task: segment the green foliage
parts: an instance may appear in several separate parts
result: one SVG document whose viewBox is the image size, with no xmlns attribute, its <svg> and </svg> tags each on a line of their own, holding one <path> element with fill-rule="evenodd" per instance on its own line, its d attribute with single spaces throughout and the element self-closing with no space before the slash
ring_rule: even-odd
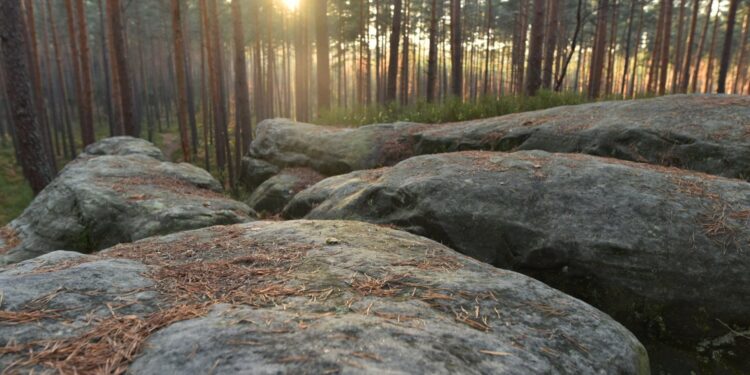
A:
<svg viewBox="0 0 750 375">
<path fill-rule="evenodd" d="M 16 217 L 23 211 L 33 198 L 33 194 L 31 189 L 24 177 L 21 168 L 15 163 L 13 147 L 9 145 L 0 145 L 0 226 L 4 225 Z"/>
<path fill-rule="evenodd" d="M 570 92 L 566 93 L 558 93 L 547 91 L 541 91 L 535 97 L 517 96 L 487 97 L 479 99 L 475 102 L 462 102 L 454 99 L 441 103 L 429 103 L 422 101 L 406 107 L 395 105 L 359 107 L 354 109 L 348 109 L 338 108 L 322 114 L 313 122 L 324 125 L 359 126 L 368 124 L 401 121 L 428 123 L 441 123 L 476 119 L 499 116 L 518 112 L 538 110 L 559 106 L 580 104 L 589 101 L 585 95 Z"/>
</svg>

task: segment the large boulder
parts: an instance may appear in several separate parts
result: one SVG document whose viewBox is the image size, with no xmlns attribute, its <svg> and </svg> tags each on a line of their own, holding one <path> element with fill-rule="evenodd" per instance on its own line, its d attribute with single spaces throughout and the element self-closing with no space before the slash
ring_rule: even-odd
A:
<svg viewBox="0 0 750 375">
<path fill-rule="evenodd" d="M 577 154 L 552 154 L 541 151 L 506 153 L 473 151 L 413 157 L 392 167 L 331 177 L 298 194 L 283 212 L 287 218 L 330 219 L 351 219 L 396 226 L 433 239 L 491 265 L 520 271 L 582 299 L 612 315 L 637 334 L 663 341 L 693 344 L 702 340 L 739 332 L 750 327 L 750 183 L 671 168 Z M 733 339 L 715 341 L 723 348 L 733 348 Z M 748 357 L 735 351 L 735 359 Z"/>
<path fill-rule="evenodd" d="M 491 267 L 461 255 L 433 241 L 388 228 L 363 223 L 298 221 L 294 222 L 258 222 L 202 229 L 120 245 L 96 255 L 56 252 L 0 270 L 0 287 L 4 297 L 0 312 L 0 366 L 11 372 L 121 373 L 144 374 L 215 373 L 436 373 L 477 373 L 648 374 L 648 355 L 634 336 L 607 315 L 582 302 L 523 275 Z"/>
<path fill-rule="evenodd" d="M 261 160 L 248 157 L 242 157 L 239 178 L 240 183 L 247 191 L 252 192 L 264 182 L 279 173 L 282 169 L 272 164 Z"/>
<path fill-rule="evenodd" d="M 391 165 L 415 155 L 471 150 L 509 151 L 514 150 L 543 150 L 552 152 L 581 153 L 683 168 L 734 178 L 750 179 L 750 97 L 717 95 L 677 95 L 644 100 L 603 102 L 562 107 L 473 121 L 432 125 L 411 123 L 378 124 L 352 129 L 299 124 L 286 120 L 268 120 L 259 125 L 250 152 L 252 156 L 280 167 L 310 167 L 328 176 Z"/>
<path fill-rule="evenodd" d="M 148 156 L 164 162 L 165 158 L 161 150 L 152 143 L 146 140 L 129 136 L 118 136 L 103 139 L 87 146 L 84 150 L 84 155 L 94 156 L 109 155 L 118 155 L 123 156 L 136 154 Z"/>
<path fill-rule="evenodd" d="M 106 248 L 119 243 L 135 241 L 146 237 L 221 224 L 233 224 L 249 220 L 254 214 L 246 205 L 223 196 L 220 184 L 206 171 L 192 165 L 164 162 L 138 152 L 114 155 L 92 156 L 86 152 L 65 167 L 57 178 L 46 187 L 20 216 L 0 230 L 0 264 L 14 263 L 56 250 L 63 249 L 87 253 Z M 92 147 L 88 149 L 125 149 L 106 140 L 98 144 L 111 144 L 106 147 Z M 127 149 L 136 142 L 126 139 Z"/>
<path fill-rule="evenodd" d="M 326 178 L 310 168 L 286 168 L 278 174 L 268 179 L 255 189 L 246 202 L 252 209 L 259 213 L 274 215 L 279 214 L 297 193 Z"/>
</svg>

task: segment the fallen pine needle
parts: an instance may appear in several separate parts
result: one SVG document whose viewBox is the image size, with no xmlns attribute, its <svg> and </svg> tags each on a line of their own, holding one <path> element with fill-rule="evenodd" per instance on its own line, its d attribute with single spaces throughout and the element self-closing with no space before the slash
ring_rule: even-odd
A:
<svg viewBox="0 0 750 375">
<path fill-rule="evenodd" d="M 494 356 L 507 356 L 512 354 L 508 352 L 493 351 L 483 350 L 479 350 L 480 353 L 486 354 Z"/>
</svg>

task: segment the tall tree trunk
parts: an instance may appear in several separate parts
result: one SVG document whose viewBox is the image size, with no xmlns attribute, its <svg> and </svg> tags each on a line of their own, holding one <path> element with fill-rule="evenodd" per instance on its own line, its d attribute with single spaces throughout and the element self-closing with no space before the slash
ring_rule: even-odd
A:
<svg viewBox="0 0 750 375">
<path fill-rule="evenodd" d="M 224 89 L 224 76 L 223 72 L 224 66 L 218 24 L 217 0 L 201 0 L 207 3 L 206 11 L 207 11 L 208 48 L 209 54 L 208 58 L 212 92 L 214 119 L 214 130 L 216 157 L 217 165 L 220 172 L 228 171 L 229 181 L 229 186 L 234 186 L 234 173 L 231 163 L 231 154 L 228 148 L 227 120 L 226 111 L 226 99 Z"/>
<path fill-rule="evenodd" d="M 644 6 L 642 3 L 640 6 L 640 12 L 638 29 L 636 35 L 636 42 L 634 47 L 633 58 L 633 62 L 632 73 L 630 77 L 629 91 L 628 92 L 627 98 L 634 98 L 636 93 L 635 84 L 636 86 L 636 79 L 638 64 L 638 53 L 642 36 L 644 20 Z"/>
<path fill-rule="evenodd" d="M 72 122 L 69 107 L 68 92 L 66 87 L 67 81 L 63 73 L 62 62 L 62 57 L 60 51 L 61 47 L 59 42 L 57 30 L 54 20 L 55 18 L 52 13 L 51 0 L 47 0 L 46 5 L 50 28 L 52 35 L 52 41 L 55 57 L 56 70 L 59 82 L 59 92 L 64 120 L 64 131 L 68 146 L 69 152 L 68 156 L 71 158 L 75 157 L 76 153 L 76 147 L 72 127 Z"/>
<path fill-rule="evenodd" d="M 266 75 L 265 73 L 266 83 L 265 92 L 266 98 L 265 105 L 266 103 L 265 114 L 270 118 L 275 116 L 275 106 L 274 100 L 276 96 L 276 90 L 274 81 L 276 77 L 275 64 L 275 50 L 272 29 L 273 21 L 273 9 L 271 0 L 267 0 L 263 5 L 266 36 L 266 51 L 265 55 L 266 59 Z"/>
<path fill-rule="evenodd" d="M 600 94 L 602 74 L 604 65 L 604 61 L 606 50 L 607 28 L 609 4 L 609 0 L 599 0 L 598 7 L 598 16 L 596 26 L 596 34 L 590 72 L 588 94 L 589 98 L 598 98 Z"/>
<path fill-rule="evenodd" d="M 631 5 L 628 18 L 628 23 L 626 39 L 625 53 L 623 73 L 622 75 L 620 91 L 620 95 L 624 96 L 626 84 L 627 77 L 629 70 L 630 54 L 631 50 L 632 36 L 632 30 L 636 6 L 638 0 L 631 0 Z"/>
<path fill-rule="evenodd" d="M 651 59 L 649 66 L 647 85 L 647 91 L 650 93 L 654 93 L 658 87 L 659 69 L 661 66 L 661 55 L 664 26 L 664 20 L 666 11 L 665 0 L 660 0 L 659 15 L 656 27 L 656 33 L 652 50 Z"/>
<path fill-rule="evenodd" d="M 200 0 L 199 4 L 200 8 L 200 39 L 201 85 L 201 107 L 203 134 L 204 167 L 207 171 L 211 171 L 211 164 L 209 148 L 210 140 L 210 131 L 213 127 L 211 121 L 212 116 L 209 104 L 209 85 L 206 72 L 207 71 L 206 62 L 208 54 L 207 50 L 208 46 L 208 31 L 206 27 L 207 22 L 205 8 L 205 0 Z"/>
<path fill-rule="evenodd" d="M 486 39 L 484 73 L 483 92 L 483 96 L 488 96 L 490 89 L 490 75 L 489 77 L 491 54 L 492 35 L 493 15 L 493 5 L 492 0 L 487 0 L 487 10 Z"/>
<path fill-rule="evenodd" d="M 233 31 L 235 54 L 234 66 L 235 72 L 235 109 L 236 127 L 235 132 L 241 134 L 240 141 L 236 147 L 237 158 L 248 151 L 252 140 L 250 104 L 247 80 L 247 74 L 245 52 L 245 46 L 244 29 L 242 21 L 242 12 L 240 0 L 232 0 L 232 9 Z"/>
<path fill-rule="evenodd" d="M 438 41 L 437 39 L 438 35 L 437 0 L 431 0 L 430 22 L 429 31 L 429 43 L 426 93 L 428 102 L 433 103 L 436 99 L 436 91 L 438 68 Z"/>
<path fill-rule="evenodd" d="M 664 0 L 665 12 L 663 31 L 662 36 L 663 36 L 661 46 L 662 49 L 660 55 L 661 61 L 659 85 L 659 95 L 664 95 L 666 91 L 667 78 L 669 59 L 669 54 L 671 31 L 671 24 L 673 4 L 673 0 Z"/>
<path fill-rule="evenodd" d="M 18 145 L 18 153 L 23 172 L 34 193 L 39 193 L 52 179 L 54 175 L 48 155 L 40 145 L 42 141 L 37 114 L 34 104 L 31 83 L 31 74 L 28 68 L 27 51 L 29 51 L 26 41 L 26 27 L 24 18 L 21 13 L 20 1 L 1 1 L 0 6 L 0 31 L 1 51 L 3 56 L 4 75 L 7 79 L 5 86 Z"/>
<path fill-rule="evenodd" d="M 51 137 L 49 122 L 46 111 L 45 98 L 44 91 L 42 86 L 41 63 L 39 56 L 36 30 L 33 1 L 26 0 L 26 8 L 29 48 L 29 53 L 28 55 L 31 67 L 31 74 L 33 85 L 33 95 L 34 103 L 36 108 L 42 141 L 41 146 L 47 154 L 45 160 L 49 162 L 53 173 L 56 173 L 57 167 L 55 161 Z"/>
<path fill-rule="evenodd" d="M 191 153 L 187 127 L 188 127 L 187 100 L 185 57 L 180 6 L 180 0 L 171 0 L 173 41 L 175 71 L 177 80 L 177 111 L 178 123 L 184 162 L 190 162 Z"/>
<path fill-rule="evenodd" d="M 559 36 L 557 31 L 558 21 L 558 7 L 559 1 L 555 0 L 548 0 L 546 36 L 544 63 L 542 78 L 542 87 L 546 89 L 552 89 L 553 70 L 554 56 L 556 48 L 556 41 Z"/>
<path fill-rule="evenodd" d="M 100 20 L 99 31 L 100 45 L 102 56 L 102 68 L 104 76 L 105 94 L 105 98 L 104 98 L 108 122 L 110 136 L 115 135 L 115 123 L 113 117 L 113 112 L 111 88 L 111 82 L 109 65 L 110 67 L 107 44 L 106 20 L 104 14 L 104 8 L 102 4 L 102 0 L 98 0 L 97 4 L 99 11 L 99 22 Z"/>
<path fill-rule="evenodd" d="M 713 0 L 709 0 L 706 9 L 706 20 L 704 24 L 697 50 L 696 57 L 696 61 L 692 77 L 691 92 L 695 93 L 697 90 L 697 85 L 698 77 L 700 69 L 701 61 L 709 26 L 711 21 L 711 14 L 712 10 Z"/>
<path fill-rule="evenodd" d="M 583 0 L 578 0 L 576 15 L 576 24 L 573 35 L 569 52 L 563 63 L 555 84 L 555 91 L 561 91 L 563 82 L 570 62 L 575 52 L 577 43 L 583 24 Z M 578 74 L 578 70 L 577 68 L 575 81 L 577 88 Z M 579 62 L 578 66 L 580 67 L 581 56 L 579 53 Z M 582 52 L 583 48 L 580 49 Z"/>
<path fill-rule="evenodd" d="M 254 80 L 253 89 L 253 103 L 255 110 L 256 121 L 259 122 L 267 118 L 265 111 L 265 106 L 264 102 L 265 94 L 263 75 L 261 33 L 262 29 L 260 23 L 260 7 L 256 6 L 255 5 L 253 13 L 254 36 L 253 57 Z"/>
<path fill-rule="evenodd" d="M 684 64 L 681 70 L 681 77 L 678 92 L 682 93 L 686 93 L 688 89 L 690 78 L 692 57 L 694 41 L 700 4 L 700 0 L 693 0 L 692 12 L 690 29 L 686 46 L 686 50 L 684 58 Z"/>
<path fill-rule="evenodd" d="M 712 92 L 712 88 L 714 73 L 714 68 L 715 52 L 718 33 L 718 27 L 720 22 L 721 8 L 721 0 L 718 0 L 717 5 L 717 11 L 715 17 L 712 33 L 711 42 L 709 48 L 709 54 L 705 76 L 704 87 L 704 93 Z"/>
<path fill-rule="evenodd" d="M 451 84 L 451 94 L 459 100 L 463 100 L 463 51 L 461 11 L 461 0 L 450 0 L 451 2 L 451 60 L 452 65 Z"/>
<path fill-rule="evenodd" d="M 124 38 L 123 31 L 122 9 L 120 0 L 107 0 L 107 12 L 110 19 L 110 35 L 112 39 L 112 60 L 115 61 L 117 77 L 119 83 L 122 121 L 124 133 L 131 136 L 138 137 L 133 102 L 133 92 L 129 75 L 129 67 Z"/>
<path fill-rule="evenodd" d="M 745 68 L 745 64 L 748 52 L 748 36 L 750 33 L 750 4 L 748 4 L 745 15 L 743 31 L 740 44 L 740 54 L 737 63 L 737 72 L 733 87 L 733 93 L 741 95 L 742 85 L 745 81 L 747 72 L 747 68 Z"/>
<path fill-rule="evenodd" d="M 300 4 L 300 8 L 298 10 L 297 35 L 295 39 L 295 91 L 296 117 L 298 121 L 304 122 L 309 120 L 309 86 L 310 56 L 308 34 L 308 19 L 307 8 L 304 4 Z"/>
<path fill-rule="evenodd" d="M 612 93 L 615 65 L 615 49 L 616 49 L 618 17 L 617 18 L 619 4 L 617 0 L 613 0 L 612 9 L 611 24 L 609 46 L 607 52 L 607 72 L 605 84 L 605 91 L 606 95 L 610 95 Z"/>
<path fill-rule="evenodd" d="M 329 49 L 328 29 L 327 6 L 327 0 L 317 0 L 315 5 L 316 39 L 317 71 L 318 81 L 317 86 L 318 112 L 330 109 L 330 72 Z"/>
<path fill-rule="evenodd" d="M 534 16 L 532 24 L 527 71 L 526 86 L 526 95 L 532 96 L 536 94 L 542 83 L 542 56 L 544 44 L 545 10 L 545 0 L 534 0 Z"/>
<path fill-rule="evenodd" d="M 684 40 L 683 36 L 684 32 L 684 21 L 685 9 L 687 0 L 681 0 L 680 2 L 678 20 L 677 43 L 675 50 L 673 61 L 674 65 L 672 77 L 672 92 L 677 91 L 678 80 L 683 64 L 682 60 L 683 56 L 683 51 L 682 51 Z"/>
<path fill-rule="evenodd" d="M 727 19 L 727 25 L 721 59 L 720 66 L 717 92 L 721 94 L 725 93 L 726 89 L 726 80 L 729 68 L 729 64 L 731 58 L 732 40 L 736 15 L 739 3 L 739 0 L 731 0 L 730 2 L 729 11 Z"/>
<path fill-rule="evenodd" d="M 409 63 L 410 43 L 409 36 L 411 31 L 409 22 L 410 20 L 410 0 L 406 0 L 405 5 L 405 10 L 403 30 L 403 42 L 401 63 L 400 86 L 400 97 L 401 105 L 405 106 L 408 104 L 409 96 Z"/>
<path fill-rule="evenodd" d="M 398 55 L 401 29 L 402 7 L 402 0 L 394 0 L 394 11 L 393 15 L 390 39 L 388 73 L 386 89 L 386 102 L 395 102 L 397 94 L 398 62 Z"/>
</svg>

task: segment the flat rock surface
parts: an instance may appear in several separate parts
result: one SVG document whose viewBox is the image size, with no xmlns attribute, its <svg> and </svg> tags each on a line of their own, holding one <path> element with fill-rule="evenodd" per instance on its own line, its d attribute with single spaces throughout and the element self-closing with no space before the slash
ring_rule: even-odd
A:
<svg viewBox="0 0 750 375">
<path fill-rule="evenodd" d="M 412 123 L 379 124 L 350 129 L 296 123 L 286 120 L 268 120 L 258 126 L 257 136 L 251 145 L 251 156 L 282 167 L 310 167 L 328 176 L 391 165 L 415 155 L 471 150 L 513 151 L 518 150 L 543 150 L 552 152 L 581 153 L 683 168 L 734 178 L 750 179 L 750 97 L 718 95 L 677 95 L 644 100 L 603 102 L 555 108 L 472 121 L 431 125 Z"/>
<path fill-rule="evenodd" d="M 105 140 L 91 146 L 86 150 L 108 150 L 116 155 L 92 156 L 86 152 L 70 163 L 60 172 L 59 176 L 44 189 L 21 215 L 0 230 L 0 264 L 14 263 L 56 250 L 63 249 L 88 253 L 120 243 L 134 241 L 146 237 L 221 224 L 232 224 L 250 220 L 253 213 L 246 205 L 223 196 L 220 184 L 206 171 L 191 165 L 164 162 L 150 156 L 152 150 L 141 142 L 124 136 L 114 140 Z M 137 148 L 146 152 L 128 152 L 124 155 L 119 154 L 124 148 L 132 151 Z"/>
<path fill-rule="evenodd" d="M 165 159 L 161 150 L 152 143 L 144 139 L 127 136 L 118 136 L 103 139 L 88 146 L 84 149 L 84 154 L 92 156 L 111 155 L 118 155 L 122 156 L 136 154 L 149 156 L 158 160 L 164 161 Z"/>
<path fill-rule="evenodd" d="M 400 231 L 364 223 L 336 221 L 257 222 L 208 228 L 119 245 L 96 255 L 56 252 L 0 269 L 0 290 L 4 296 L 0 311 L 0 367 L 19 372 L 53 370 L 82 373 L 97 371 L 142 374 L 198 373 L 507 373 L 628 374 L 648 373 L 648 359 L 643 347 L 626 329 L 595 308 L 518 273 L 497 269 L 459 254 L 435 242 Z"/>
<path fill-rule="evenodd" d="M 391 167 L 331 177 L 298 194 L 287 207 L 283 216 L 290 218 L 362 220 L 375 223 L 393 225 L 433 239 L 470 256 L 499 267 L 517 270 L 580 298 L 604 310 L 638 334 L 693 343 L 711 337 L 720 337 L 747 329 L 750 324 L 750 183 L 677 169 L 576 154 L 552 154 L 540 151 L 505 153 L 471 151 L 414 157 Z M 735 339 L 722 340 L 731 347 Z"/>
</svg>

